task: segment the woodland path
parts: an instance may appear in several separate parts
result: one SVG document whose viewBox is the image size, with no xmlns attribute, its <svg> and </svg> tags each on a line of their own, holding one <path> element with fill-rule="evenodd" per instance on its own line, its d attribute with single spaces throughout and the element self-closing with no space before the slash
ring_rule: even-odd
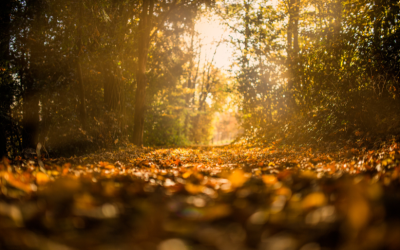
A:
<svg viewBox="0 0 400 250">
<path fill-rule="evenodd" d="M 0 166 L 0 249 L 178 249 L 272 249 L 276 250 L 361 249 L 400 249 L 400 155 L 398 145 L 394 143 L 379 150 L 369 151 L 347 147 L 340 151 L 319 153 L 311 149 L 274 146 L 255 148 L 235 147 L 154 149 L 130 147 L 112 152 L 69 158 L 43 159 L 46 174 L 38 171 L 37 160 L 16 159 L 11 162 L 5 159 Z"/>
</svg>

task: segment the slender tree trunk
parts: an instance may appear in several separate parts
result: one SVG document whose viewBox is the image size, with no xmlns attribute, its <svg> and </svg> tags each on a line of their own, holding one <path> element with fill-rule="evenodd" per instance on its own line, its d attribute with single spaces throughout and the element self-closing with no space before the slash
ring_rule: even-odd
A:
<svg viewBox="0 0 400 250">
<path fill-rule="evenodd" d="M 23 148 L 35 148 L 38 138 L 39 113 L 39 101 L 38 94 L 35 88 L 34 80 L 31 76 L 27 76 L 24 80 L 23 84 L 25 89 L 23 95 L 23 118 L 22 122 L 23 128 Z"/>
<path fill-rule="evenodd" d="M 21 82 L 23 86 L 23 117 L 22 122 L 23 130 L 22 132 L 23 148 L 35 148 L 38 141 L 39 123 L 39 90 L 38 81 L 40 78 L 40 73 L 39 75 L 42 50 L 43 52 L 43 44 L 42 37 L 40 33 L 41 26 L 40 25 L 40 20 L 42 17 L 42 2 L 38 1 L 27 1 L 27 9 L 28 15 L 32 21 L 29 31 L 26 36 L 28 52 L 25 61 L 24 69 L 21 78 Z"/>
<path fill-rule="evenodd" d="M 108 61 L 104 64 L 103 68 L 104 76 L 104 104 L 107 111 L 119 112 L 121 108 L 122 101 L 121 94 L 121 86 L 120 82 L 118 78 L 121 77 L 119 73 L 117 68 L 113 65 L 112 61 Z"/>
<path fill-rule="evenodd" d="M 334 53 L 336 71 L 340 69 L 343 51 L 342 50 L 342 41 L 341 37 L 342 23 L 342 0 L 336 0 L 335 7 L 334 16 L 335 14 L 334 33 L 334 42 L 335 40 Z M 339 79 L 334 79 L 337 80 Z"/>
<path fill-rule="evenodd" d="M 245 3 L 245 18 L 244 16 L 245 22 L 245 33 L 244 50 L 245 54 L 243 60 L 243 66 L 244 68 L 248 68 L 249 66 L 249 61 L 247 57 L 247 55 L 249 51 L 249 39 L 251 34 L 250 33 L 250 13 L 249 15 L 250 9 L 250 2 L 249 4 L 246 0 Z"/>
<path fill-rule="evenodd" d="M 105 54 L 104 58 L 104 62 L 102 65 L 102 72 L 104 72 L 104 105 L 106 110 L 114 112 L 122 115 L 124 108 L 124 96 L 122 92 L 123 87 L 123 83 L 120 79 L 122 78 L 122 73 L 120 69 L 115 62 L 118 61 L 124 63 L 124 39 L 125 33 L 116 31 L 120 30 L 124 30 L 128 22 L 129 16 L 129 12 L 125 10 L 121 2 L 113 0 L 111 4 L 111 12 L 114 13 L 114 17 L 108 25 L 107 30 L 107 35 L 117 41 L 117 49 L 114 53 L 112 50 Z"/>
<path fill-rule="evenodd" d="M 294 83 L 299 90 L 301 90 L 304 85 L 303 83 L 302 85 L 302 78 L 301 76 L 303 75 L 300 57 L 299 40 L 299 29 L 300 7 L 300 0 L 295 0 L 294 3 L 294 12 L 293 39 L 293 58 L 294 56 L 293 65 L 293 69 Z M 294 108 L 298 108 L 298 106 L 294 100 L 293 101 Z"/>
<path fill-rule="evenodd" d="M 288 111 L 293 111 L 297 110 L 297 106 L 294 94 L 297 75 L 297 61 L 299 48 L 298 41 L 298 7 L 299 3 L 298 0 L 289 0 L 289 17 L 287 31 L 287 56 L 288 78 L 288 90 L 289 96 L 287 96 L 287 105 Z"/>
<path fill-rule="evenodd" d="M 293 4 L 294 0 L 289 0 L 289 7 L 288 5 L 289 11 L 288 10 L 289 17 L 287 29 L 287 46 L 286 48 L 288 60 L 289 61 L 291 60 L 292 50 L 292 38 L 293 30 L 292 32 L 293 22 Z"/>
<path fill-rule="evenodd" d="M 375 60 L 379 63 L 380 59 L 381 43 L 382 39 L 381 38 L 382 31 L 381 33 L 382 27 L 382 19 L 384 8 L 383 10 L 382 1 L 380 0 L 375 0 L 374 3 L 373 15 L 374 17 L 374 39 L 373 44 Z"/>
<path fill-rule="evenodd" d="M 39 46 L 36 41 L 28 45 L 30 49 L 31 53 L 30 57 L 26 59 L 29 60 L 29 69 L 26 62 L 25 67 L 25 73 L 21 78 L 21 82 L 24 87 L 24 90 L 22 95 L 23 101 L 22 110 L 23 108 L 23 113 L 22 124 L 23 128 L 22 135 L 22 143 L 24 148 L 35 148 L 38 141 L 39 127 L 39 104 L 38 81 L 37 83 L 38 75 L 38 64 L 38 54 Z"/>
<path fill-rule="evenodd" d="M 112 84 L 111 83 L 113 80 L 110 64 L 106 58 L 105 61 L 102 66 L 103 66 L 102 73 L 103 77 L 104 99 L 104 105 L 106 110 L 109 111 L 111 108 L 111 101 L 110 88 Z"/>
<path fill-rule="evenodd" d="M 334 32 L 335 40 L 338 41 L 341 39 L 342 21 L 342 11 L 343 13 L 342 6 L 342 0 L 337 0 L 335 4 L 335 14 Z"/>
<path fill-rule="evenodd" d="M 190 60 L 189 67 L 187 84 L 187 88 L 192 89 L 194 89 L 195 85 L 195 83 L 192 78 L 192 72 L 194 68 L 194 59 L 195 55 L 194 50 L 194 41 L 195 31 L 195 27 L 194 22 L 193 25 L 191 27 L 191 37 L 190 56 Z M 189 102 L 191 98 L 191 93 L 187 93 L 185 97 L 185 101 L 188 107 L 190 104 Z"/>
<path fill-rule="evenodd" d="M 250 30 L 250 3 L 246 0 L 244 2 L 245 13 L 244 14 L 245 28 L 244 45 L 244 49 L 242 59 L 242 71 L 244 75 L 242 80 L 241 82 L 243 94 L 243 109 L 245 113 L 249 113 L 251 112 L 250 107 L 251 107 L 250 100 L 251 102 L 250 93 L 250 89 L 251 87 L 249 82 L 247 78 L 249 70 L 249 61 L 248 56 L 249 50 Z"/>
<path fill-rule="evenodd" d="M 0 159 L 3 156 L 7 155 L 7 144 L 6 129 L 4 125 L 2 124 L 0 124 L 0 130 L 1 128 L 0 135 Z"/>
<path fill-rule="evenodd" d="M 292 29 L 293 35 L 293 44 L 294 56 L 297 57 L 298 57 L 299 49 L 299 43 L 298 38 L 299 32 L 298 28 L 299 18 L 299 10 L 300 0 L 294 0 L 293 13 L 293 31 Z"/>
<path fill-rule="evenodd" d="M 79 106 L 79 113 L 80 121 L 82 125 L 83 129 L 86 129 L 86 121 L 85 94 L 84 86 L 83 84 L 82 71 L 80 59 L 78 59 L 77 67 L 78 77 L 78 83 L 79 89 L 78 87 Z"/>
<path fill-rule="evenodd" d="M 23 130 L 22 135 L 24 148 L 35 148 L 38 141 L 39 125 L 39 96 L 37 82 L 37 74 L 35 74 L 38 69 L 36 68 L 37 58 L 36 53 L 32 52 L 30 59 L 29 57 L 30 63 L 29 69 L 26 69 L 27 71 L 21 79 L 22 85 L 24 86 L 23 99 L 23 117 L 22 122 Z"/>
<path fill-rule="evenodd" d="M 82 125 L 83 129 L 86 129 L 87 122 L 86 119 L 86 112 L 85 93 L 83 80 L 81 62 L 82 44 L 82 28 L 83 22 L 82 24 L 83 12 L 83 1 L 81 1 L 77 4 L 79 4 L 79 13 L 78 28 L 77 33 L 78 31 L 77 44 L 77 73 L 78 91 L 79 105 L 78 109 L 80 121 Z"/>
<path fill-rule="evenodd" d="M 195 84 L 195 79 L 193 82 L 192 76 L 192 72 L 194 68 L 194 56 L 195 58 L 194 47 L 195 28 L 194 21 L 191 27 L 191 37 L 190 56 L 190 60 L 188 74 L 187 84 L 187 88 L 191 90 L 194 90 Z M 185 95 L 185 102 L 187 110 L 185 116 L 184 127 L 183 129 L 186 137 L 189 138 L 189 131 L 188 126 L 189 128 L 190 115 L 188 111 L 191 106 L 192 102 L 193 93 L 189 93 Z"/>
<path fill-rule="evenodd" d="M 115 135 L 118 137 L 123 135 L 119 133 L 123 131 L 126 132 L 125 127 L 126 122 L 124 114 L 124 97 L 122 91 L 122 87 L 123 83 L 120 79 L 122 76 L 119 68 L 114 64 L 112 60 L 107 60 L 103 65 L 102 71 L 104 83 L 104 106 L 106 112 L 104 118 L 105 125 L 109 132 L 109 140 L 115 141 Z M 112 57 L 109 54 L 107 58 Z M 117 120 L 113 119 L 117 116 Z M 112 133 L 114 136 L 111 136 Z"/>
<path fill-rule="evenodd" d="M 10 68 L 9 65 L 9 54 L 10 50 L 9 46 L 10 40 L 10 14 L 12 10 L 12 1 L 6 0 L 1 2 L 2 4 L 2 8 L 0 8 L 0 67 L 4 67 L 7 70 L 5 74 L 1 76 L 3 84 L 12 84 L 13 80 L 11 74 L 8 73 Z M 11 134 L 12 129 L 12 125 L 10 121 L 8 121 L 7 117 L 10 113 L 11 107 L 11 98 L 5 98 L 7 96 L 4 96 L 4 99 L 0 101 L 0 108 L 4 110 L 0 111 L 1 118 L 0 116 L 0 158 L 7 154 L 7 133 Z"/>
<path fill-rule="evenodd" d="M 133 143 L 138 146 L 141 146 L 143 143 L 144 121 L 145 113 L 145 98 L 147 81 L 146 77 L 146 73 L 147 59 L 150 40 L 150 34 L 152 25 L 153 7 L 153 0 L 143 0 L 142 11 L 140 18 L 139 25 L 139 33 L 138 37 L 139 41 L 138 46 L 138 58 L 137 83 L 137 87 L 135 97 L 134 129 L 133 132 Z"/>
</svg>

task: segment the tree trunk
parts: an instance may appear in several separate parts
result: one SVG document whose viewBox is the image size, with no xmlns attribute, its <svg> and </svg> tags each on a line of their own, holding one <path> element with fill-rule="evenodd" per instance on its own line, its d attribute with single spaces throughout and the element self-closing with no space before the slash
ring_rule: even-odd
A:
<svg viewBox="0 0 400 250">
<path fill-rule="evenodd" d="M 342 41 L 341 37 L 342 23 L 342 0 L 337 0 L 335 4 L 335 8 L 334 13 L 335 17 L 334 30 L 334 40 L 335 44 L 334 49 L 334 57 L 336 70 L 338 71 L 340 68 L 342 57 L 343 52 L 342 51 Z M 336 81 L 339 79 L 335 79 Z"/>
<path fill-rule="evenodd" d="M 288 111 L 293 111 L 297 110 L 297 105 L 294 94 L 297 75 L 298 74 L 297 69 L 297 63 L 299 47 L 298 42 L 298 18 L 299 0 L 289 0 L 289 17 L 287 31 L 287 56 L 288 78 L 288 90 L 289 96 L 287 96 L 287 105 Z"/>
<path fill-rule="evenodd" d="M 12 76 L 9 72 L 10 69 L 9 64 L 9 54 L 10 50 L 9 46 L 10 40 L 10 14 L 12 10 L 12 1 L 8 0 L 2 2 L 2 8 L 0 8 L 0 67 L 4 67 L 7 71 L 1 75 L 3 86 L 0 86 L 0 97 L 4 100 L 0 100 L 0 108 L 2 109 L 0 112 L 0 158 L 7 154 L 7 132 L 9 135 L 12 130 L 12 125 L 7 116 L 10 114 L 12 100 L 5 92 L 9 92 L 10 88 L 5 85 L 9 85 L 13 83 Z"/>
<path fill-rule="evenodd" d="M 293 13 L 293 30 L 292 29 L 293 35 L 293 46 L 294 56 L 297 57 L 298 57 L 299 50 L 298 31 L 299 13 L 299 8 L 300 0 L 294 0 Z"/>
<path fill-rule="evenodd" d="M 30 46 L 32 53 L 30 58 L 28 59 L 30 64 L 29 69 L 27 69 L 23 77 L 21 77 L 22 85 L 24 86 L 23 99 L 23 116 L 22 123 L 23 129 L 22 136 L 23 144 L 23 148 L 35 148 L 38 141 L 39 127 L 39 96 L 37 82 L 36 83 L 37 75 L 37 56 L 34 52 L 38 47 L 34 45 L 35 46 Z"/>
<path fill-rule="evenodd" d="M 23 129 L 22 134 L 23 148 L 35 148 L 38 141 L 39 123 L 39 83 L 40 75 L 41 57 L 43 54 L 43 44 L 41 30 L 42 7 L 43 9 L 42 2 L 38 1 L 27 1 L 27 9 L 28 15 L 32 22 L 29 31 L 26 36 L 28 52 L 25 61 L 24 69 L 22 70 L 23 74 L 21 77 L 21 82 L 23 86 L 23 116 L 22 123 Z"/>
<path fill-rule="evenodd" d="M 302 77 L 300 77 L 304 74 L 303 72 L 300 58 L 299 39 L 299 29 L 300 7 L 300 0 L 295 0 L 294 3 L 294 11 L 293 15 L 294 15 L 293 36 L 293 69 L 294 83 L 299 90 L 302 90 L 302 86 L 304 86 L 304 84 L 302 84 Z M 298 106 L 294 99 L 293 104 L 297 110 Z"/>
<path fill-rule="evenodd" d="M 81 64 L 79 57 L 78 60 L 77 66 L 78 78 L 78 87 L 79 107 L 79 115 L 80 121 L 84 130 L 86 130 L 87 127 L 86 120 L 85 93 L 83 82 Z"/>
<path fill-rule="evenodd" d="M 107 36 L 117 41 L 117 48 L 114 52 L 112 48 L 104 54 L 104 62 L 102 65 L 102 71 L 104 75 L 104 104 L 106 111 L 111 111 L 120 114 L 122 114 L 124 110 L 124 96 L 122 92 L 123 87 L 122 72 L 115 62 L 118 61 L 123 64 L 124 60 L 124 39 L 125 33 L 117 31 L 119 30 L 124 30 L 128 22 L 130 12 L 126 11 L 121 2 L 117 1 L 112 1 L 111 6 L 111 12 L 115 13 L 114 16 L 107 26 Z"/>
<path fill-rule="evenodd" d="M 4 124 L 0 124 L 0 129 L 3 131 L 0 131 L 0 158 L 6 155 L 7 155 L 7 145 L 6 130 L 5 126 L 2 125 Z"/>
<path fill-rule="evenodd" d="M 138 47 L 138 58 L 137 83 L 137 87 L 135 97 L 134 129 L 133 132 L 133 143 L 138 146 L 141 146 L 143 143 L 144 121 L 145 113 L 145 98 L 147 81 L 146 74 L 147 59 L 150 40 L 150 34 L 152 25 L 153 7 L 153 0 L 143 0 L 142 11 L 140 18 L 139 24 Z"/>
<path fill-rule="evenodd" d="M 109 61 L 104 64 L 103 68 L 104 76 L 104 104 L 107 111 L 120 112 L 121 110 L 122 101 L 121 84 L 119 80 L 120 76 L 121 77 L 118 71 L 118 68 L 115 67 L 112 62 Z"/>
<path fill-rule="evenodd" d="M 250 4 L 247 0 L 245 1 L 244 2 L 244 6 L 245 10 L 244 17 L 245 24 L 244 49 L 242 59 L 242 66 L 243 78 L 241 82 L 241 85 L 243 93 L 243 111 L 246 113 L 251 113 L 250 106 L 251 108 L 250 100 L 251 102 L 250 94 L 250 90 L 252 87 L 247 78 L 250 66 L 249 64 L 249 60 L 248 56 L 249 52 L 249 41 L 251 37 L 250 28 Z"/>
<path fill-rule="evenodd" d="M 77 59 L 76 57 L 77 63 L 77 76 L 78 88 L 79 108 L 78 106 L 79 117 L 81 124 L 84 130 L 86 130 L 86 113 L 85 94 L 83 81 L 81 63 L 82 44 L 82 29 L 83 7 L 83 3 L 81 0 L 79 3 L 79 13 L 78 28 L 77 33 L 78 31 L 77 42 Z"/>
<path fill-rule="evenodd" d="M 35 148 L 38 138 L 39 113 L 39 101 L 38 94 L 36 88 L 37 87 L 34 82 L 34 80 L 31 76 L 27 76 L 24 80 L 23 84 L 24 86 L 23 101 L 23 118 L 22 122 L 23 128 L 23 148 Z"/>
<path fill-rule="evenodd" d="M 249 1 L 245 1 L 245 18 L 244 16 L 245 22 L 245 35 L 244 48 L 244 52 L 245 54 L 243 60 L 243 68 L 249 68 L 249 58 L 248 60 L 247 55 L 249 52 L 249 47 L 250 31 L 250 13 L 249 15 L 250 9 L 250 3 L 247 2 Z"/>
<path fill-rule="evenodd" d="M 374 39 L 373 43 L 374 53 L 375 60 L 378 62 L 380 61 L 381 45 L 382 41 L 381 37 L 382 33 L 382 18 L 384 10 L 381 0 L 375 0 L 374 3 L 373 13 L 374 19 Z"/>
<path fill-rule="evenodd" d="M 197 78 L 197 73 L 194 79 L 192 79 L 192 72 L 194 68 L 194 56 L 195 58 L 194 48 L 195 27 L 194 21 L 191 26 L 191 38 L 190 55 L 190 59 L 188 73 L 187 84 L 187 88 L 191 90 L 194 90 Z M 193 103 L 193 93 L 189 93 L 185 95 L 185 102 L 187 110 L 185 116 L 184 127 L 183 129 L 186 137 L 189 138 L 189 128 L 188 130 L 190 119 L 190 114 L 188 111 L 192 105 Z"/>
</svg>

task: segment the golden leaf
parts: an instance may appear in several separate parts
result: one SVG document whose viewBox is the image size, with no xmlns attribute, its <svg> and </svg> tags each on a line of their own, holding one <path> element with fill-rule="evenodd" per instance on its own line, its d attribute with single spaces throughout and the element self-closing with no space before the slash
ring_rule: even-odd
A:
<svg viewBox="0 0 400 250">
<path fill-rule="evenodd" d="M 327 200 L 324 194 L 320 192 L 316 192 L 308 195 L 303 199 L 302 204 L 302 208 L 304 209 L 308 209 L 314 207 L 318 207 L 322 206 L 326 204 Z"/>
<path fill-rule="evenodd" d="M 42 185 L 47 183 L 50 179 L 48 175 L 44 173 L 40 172 L 39 171 L 36 175 L 36 181 L 38 185 Z"/>
<path fill-rule="evenodd" d="M 197 194 L 203 192 L 204 188 L 204 186 L 200 185 L 195 185 L 191 183 L 187 183 L 185 186 L 185 188 L 189 193 L 193 194 Z"/>
<path fill-rule="evenodd" d="M 263 182 L 267 185 L 272 185 L 276 183 L 277 182 L 277 178 L 273 175 L 263 175 L 262 178 Z"/>
<path fill-rule="evenodd" d="M 238 170 L 233 171 L 233 172 L 228 178 L 228 179 L 233 187 L 240 187 L 246 182 L 248 178 L 245 174 L 243 170 L 238 169 Z"/>
</svg>

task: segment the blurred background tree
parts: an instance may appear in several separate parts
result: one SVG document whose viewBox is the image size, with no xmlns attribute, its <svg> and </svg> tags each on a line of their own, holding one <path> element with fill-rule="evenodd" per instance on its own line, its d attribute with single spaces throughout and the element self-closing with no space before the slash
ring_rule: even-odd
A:
<svg viewBox="0 0 400 250">
<path fill-rule="evenodd" d="M 199 56 L 189 48 L 187 41 L 190 34 L 194 34 L 194 23 L 200 12 L 212 7 L 212 1 L 107 1 L 72 1 L 68 0 L 54 1 L 30 0 L 32 1 L 5 1 L 1 13 L 1 118 L 1 154 L 18 155 L 23 148 L 34 147 L 39 141 L 46 144 L 47 148 L 56 155 L 66 155 L 89 152 L 96 149 L 111 148 L 131 141 L 138 145 L 176 145 L 191 144 L 188 133 L 183 126 L 190 127 L 194 121 L 190 120 L 189 125 L 177 118 L 182 118 L 189 113 L 185 99 L 188 92 L 186 80 L 189 62 L 195 60 Z M 203 91 L 202 101 L 209 94 Z"/>
<path fill-rule="evenodd" d="M 241 98 L 238 104 L 241 110 L 242 124 L 246 133 L 245 138 L 262 143 L 280 138 L 290 142 L 303 143 L 328 141 L 335 142 L 339 139 L 353 139 L 362 143 L 373 138 L 399 135 L 399 70 L 398 43 L 400 8 L 396 1 L 349 1 L 341 0 L 323 1 L 291 0 L 269 1 L 257 1 L 237 0 L 237 1 L 220 1 L 220 15 L 227 19 L 226 23 L 236 35 L 231 41 L 235 44 L 237 53 L 235 73 L 237 85 Z"/>
<path fill-rule="evenodd" d="M 167 146 L 215 143 L 216 134 L 223 131 L 223 114 L 230 108 L 231 116 L 239 119 L 244 139 L 263 143 L 281 138 L 288 142 L 303 143 L 353 139 L 362 143 L 376 137 L 400 134 L 399 93 L 399 28 L 400 8 L 398 2 L 390 0 L 348 0 L 311 1 L 305 0 L 253 1 L 244 0 L 224 1 L 191 0 L 177 1 L 156 0 L 148 1 L 109 0 L 57 1 L 31 0 L 27 1 L 3 0 L 0 15 L 1 34 L 0 45 L 0 107 L 0 154 L 17 155 L 25 148 L 34 146 L 40 141 L 55 155 L 83 154 L 94 150 L 115 148 L 126 143 Z M 208 50 L 196 27 L 204 16 L 218 16 L 229 31 Z M 229 46 L 233 47 L 229 69 L 218 66 L 217 51 Z"/>
</svg>

